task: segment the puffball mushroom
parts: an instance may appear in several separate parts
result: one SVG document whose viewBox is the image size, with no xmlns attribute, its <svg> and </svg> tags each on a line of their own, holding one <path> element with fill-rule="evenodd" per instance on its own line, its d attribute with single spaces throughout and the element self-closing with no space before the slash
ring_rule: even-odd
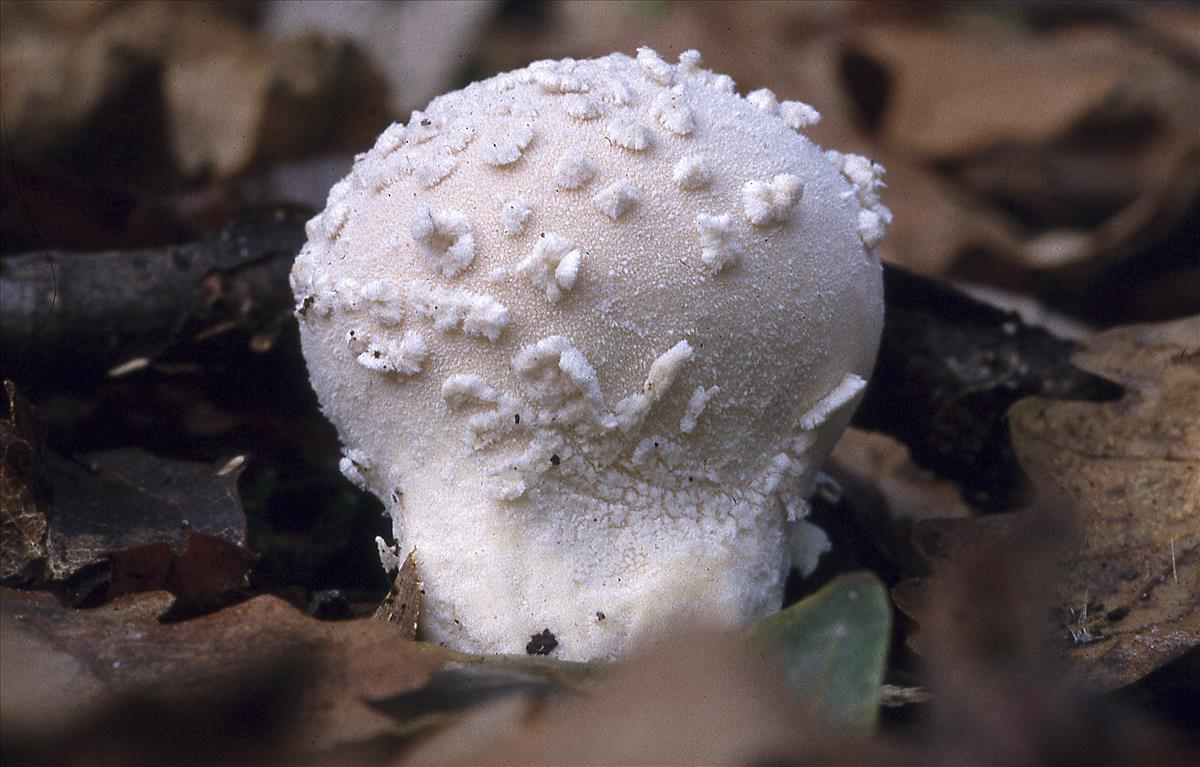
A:
<svg viewBox="0 0 1200 767">
<path fill-rule="evenodd" d="M 393 521 L 395 544 L 380 543 L 382 556 L 392 568 L 411 549 L 424 585 L 423 626 L 429 639 L 469 653 L 519 653 L 546 629 L 557 643 L 557 658 L 611 658 L 680 615 L 743 625 L 779 608 L 793 550 L 812 565 L 828 540 L 803 518 L 812 475 L 846 425 L 872 367 L 882 326 L 881 268 L 875 251 L 891 215 L 877 197 L 882 168 L 862 157 L 823 151 L 800 132 L 820 118 L 811 107 L 759 90 L 741 98 L 729 77 L 704 70 L 695 50 L 670 63 L 643 47 L 634 59 L 619 53 L 595 60 L 541 61 L 440 97 L 404 125 L 391 125 L 330 192 L 326 209 L 311 221 L 292 274 L 304 353 L 319 400 L 346 445 L 342 471 L 382 500 Z"/>
</svg>

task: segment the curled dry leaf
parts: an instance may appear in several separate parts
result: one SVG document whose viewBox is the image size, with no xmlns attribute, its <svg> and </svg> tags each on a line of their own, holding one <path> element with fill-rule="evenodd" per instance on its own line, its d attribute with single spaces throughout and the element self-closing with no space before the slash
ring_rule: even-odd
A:
<svg viewBox="0 0 1200 767">
<path fill-rule="evenodd" d="M 271 658 L 296 657 L 303 660 L 304 694 L 294 713 L 304 749 L 311 750 L 396 732 L 391 720 L 366 704 L 421 687 L 445 661 L 427 645 L 411 642 L 394 625 L 370 620 L 323 622 L 308 617 L 277 597 L 261 596 L 201 618 L 164 625 L 155 619 L 170 598 L 161 592 L 130 595 L 102 607 L 84 611 L 65 608 L 48 594 L 3 590 L 1 599 L 5 668 L 52 666 L 61 672 L 38 679 L 6 679 L 4 716 L 41 722 L 57 720 L 53 700 L 70 700 L 74 711 L 106 705 L 122 696 L 151 690 L 167 699 L 204 692 L 213 679 L 228 671 L 268 666 Z M 20 703 L 33 693 L 48 704 L 41 717 L 27 716 Z"/>
<path fill-rule="evenodd" d="M 167 105 L 172 154 L 184 175 L 191 177 L 210 172 L 220 178 L 229 178 L 257 163 L 297 156 L 326 144 L 356 118 L 365 119 L 365 112 L 383 110 L 383 87 L 370 72 L 366 61 L 350 45 L 327 43 L 317 37 L 265 42 L 253 35 L 243 34 L 205 51 L 193 50 L 189 56 L 169 56 L 164 71 L 164 95 Z M 342 123 L 341 112 L 347 111 L 349 119 Z"/>
<path fill-rule="evenodd" d="M 1065 563 L 1061 585 L 1062 613 L 1067 622 L 1061 649 L 1067 662 L 1081 677 L 1106 689 L 1130 683 L 1200 644 L 1200 316 L 1161 325 L 1123 327 L 1100 334 L 1074 357 L 1078 366 L 1122 383 L 1129 393 L 1114 403 L 1067 403 L 1033 399 L 1020 402 L 1009 412 L 1014 449 L 1039 491 L 1041 506 L 1074 510 L 1082 547 Z"/>
<path fill-rule="evenodd" d="M 112 553 L 160 543 L 181 554 L 194 532 L 239 544 L 243 539 L 245 525 L 237 490 L 237 473 L 219 475 L 220 466 L 163 459 L 133 448 L 94 453 L 76 461 L 53 457 L 49 463 L 55 499 L 51 523 L 50 570 L 55 579 L 69 579 L 85 567 L 100 561 Z"/>
<path fill-rule="evenodd" d="M 851 428 L 844 434 L 831 455 L 837 469 L 835 473 L 839 480 L 851 475 L 855 480 L 872 485 L 886 499 L 889 514 L 896 519 L 913 521 L 925 519 L 970 516 L 971 510 L 963 501 L 956 485 L 917 465 L 912 459 L 910 451 L 902 442 L 883 434 Z"/>
<path fill-rule="evenodd" d="M 745 763 L 757 760 L 810 758 L 821 764 L 847 745 L 842 727 L 869 727 L 875 721 L 883 690 L 880 684 L 890 640 L 890 608 L 882 584 L 866 572 L 843 576 L 794 606 L 761 622 L 739 640 L 686 624 L 647 643 L 633 659 L 615 665 L 567 663 L 527 658 L 476 658 L 466 663 L 447 663 L 424 688 L 378 705 L 404 722 L 419 713 L 461 712 L 464 691 L 473 691 L 469 699 L 486 704 L 464 713 L 407 755 L 404 764 L 640 764 Z"/>
<path fill-rule="evenodd" d="M 842 497 L 849 509 L 836 511 L 853 523 L 851 546 L 856 542 L 872 547 L 888 565 L 895 565 L 901 573 L 912 574 L 923 571 L 922 558 L 912 545 L 913 527 L 923 520 L 970 517 L 973 513 L 955 484 L 918 465 L 905 444 L 885 435 L 852 428 L 847 430 L 831 455 L 831 460 L 825 469 L 843 490 Z M 847 547 L 836 535 L 838 527 L 830 525 L 826 528 L 834 542 L 834 552 L 840 552 Z M 862 563 L 882 575 L 890 571 L 868 559 Z M 821 507 L 814 505 L 814 514 L 821 512 Z"/>
<path fill-rule="evenodd" d="M 211 730 L 198 733 L 220 745 L 229 743 L 228 721 L 236 710 L 237 701 L 226 701 L 229 686 L 259 688 L 285 671 L 290 691 L 254 716 L 268 719 L 276 739 L 252 745 L 275 750 L 271 755 L 310 763 L 317 753 L 341 763 L 362 763 L 364 748 L 393 752 L 408 740 L 483 703 L 570 691 L 605 670 L 603 666 L 504 656 L 466 656 L 408 638 L 400 627 L 387 621 L 364 619 L 330 622 L 311 618 L 277 597 L 260 596 L 211 614 L 168 624 L 158 618 L 172 598 L 162 591 L 126 595 L 92 610 L 68 609 L 49 594 L 5 589 L 0 592 L 0 650 L 4 664 L 0 716 L 7 740 L 10 735 L 36 752 L 56 755 L 87 743 L 76 724 L 99 718 L 107 724 L 102 736 L 118 743 L 131 740 L 167 750 L 173 741 L 127 730 L 138 718 L 106 720 L 103 713 L 136 700 L 172 708 L 202 702 L 209 707 L 229 704 L 229 711 L 212 711 Z"/>
<path fill-rule="evenodd" d="M 1062 642 L 1063 631 L 1048 619 L 1056 604 L 1063 544 L 1071 539 L 1071 528 L 1049 514 L 1022 513 L 986 516 L 971 520 L 938 520 L 920 525 L 922 544 L 932 558 L 932 572 L 923 581 L 902 583 L 892 590 L 897 605 L 920 620 L 920 629 L 909 641 L 928 661 L 926 678 L 931 699 L 927 710 L 932 753 L 919 763 L 958 764 L 979 762 L 984 753 L 989 764 L 1187 764 L 1178 742 L 1111 697 L 1097 695 L 1066 676 L 1061 661 L 1046 648 Z"/>
<path fill-rule="evenodd" d="M 921 623 L 938 618 L 920 593 L 954 573 L 981 546 L 1005 544 L 1029 525 L 1029 518 L 1073 530 L 1068 544 L 1053 553 L 1057 562 L 1042 574 L 1058 625 L 1044 627 L 1064 666 L 1083 682 L 1107 689 L 1128 685 L 1200 644 L 1200 422 L 1196 392 L 1200 390 L 1200 317 L 1163 324 L 1119 328 L 1097 335 L 1072 359 L 1082 368 L 1121 383 L 1127 389 L 1123 398 L 1109 403 L 1063 402 L 1036 398 L 1020 401 L 1009 412 L 1015 454 L 1037 489 L 1032 511 L 925 526 L 927 549 L 931 555 L 931 573 L 926 583 L 897 590 L 897 604 Z M 920 630 L 910 641 L 918 651 L 930 651 Z"/>
</svg>

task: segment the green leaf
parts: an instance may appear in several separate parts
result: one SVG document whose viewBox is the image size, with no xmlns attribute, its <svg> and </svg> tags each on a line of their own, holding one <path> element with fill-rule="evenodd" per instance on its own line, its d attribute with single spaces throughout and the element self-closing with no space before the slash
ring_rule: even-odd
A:
<svg viewBox="0 0 1200 767">
<path fill-rule="evenodd" d="M 816 593 L 787 609 L 763 619 L 749 630 L 749 635 L 783 665 L 786 682 L 797 695 L 833 721 L 870 729 L 877 720 L 881 696 L 881 688 L 891 633 L 891 610 L 885 587 L 873 574 L 858 572 L 839 576 Z"/>
</svg>

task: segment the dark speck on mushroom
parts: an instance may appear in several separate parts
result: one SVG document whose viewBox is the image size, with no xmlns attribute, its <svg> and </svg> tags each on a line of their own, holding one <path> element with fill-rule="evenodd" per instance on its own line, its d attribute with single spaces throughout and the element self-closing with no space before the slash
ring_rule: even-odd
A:
<svg viewBox="0 0 1200 767">
<path fill-rule="evenodd" d="M 546 627 L 541 633 L 533 634 L 530 641 L 526 646 L 526 653 L 532 655 L 549 655 L 558 645 L 555 635 Z"/>
<path fill-rule="evenodd" d="M 557 466 L 560 464 L 561 460 L 560 456 L 557 454 L 553 454 L 550 459 L 552 465 Z"/>
</svg>

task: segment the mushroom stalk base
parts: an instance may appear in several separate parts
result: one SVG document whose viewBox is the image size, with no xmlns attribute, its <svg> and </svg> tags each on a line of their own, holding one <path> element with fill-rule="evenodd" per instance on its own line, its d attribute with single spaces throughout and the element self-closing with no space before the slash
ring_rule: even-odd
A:
<svg viewBox="0 0 1200 767">
<path fill-rule="evenodd" d="M 414 548 L 423 585 L 422 626 L 429 639 L 460 651 L 476 653 L 523 652 L 531 636 L 548 629 L 558 642 L 553 656 L 573 660 L 612 659 L 682 619 L 691 618 L 741 627 L 780 608 L 788 564 L 784 515 L 777 499 L 751 495 L 747 501 L 731 498 L 714 487 L 693 494 L 699 503 L 664 516 L 650 498 L 637 505 L 611 504 L 550 483 L 518 504 L 466 496 L 456 489 L 472 485 L 459 479 L 451 485 L 417 482 L 431 491 L 405 500 L 405 510 L 398 509 L 405 549 Z"/>
</svg>

